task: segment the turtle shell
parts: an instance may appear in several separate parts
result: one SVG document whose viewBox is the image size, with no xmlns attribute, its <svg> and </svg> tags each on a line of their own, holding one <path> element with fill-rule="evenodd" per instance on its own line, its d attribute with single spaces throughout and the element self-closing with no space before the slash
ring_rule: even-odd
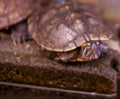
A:
<svg viewBox="0 0 120 99">
<path fill-rule="evenodd" d="M 111 36 L 111 31 L 104 25 L 98 15 L 97 15 L 95 10 L 89 6 L 87 5 L 76 2 L 64 2 L 60 3 L 51 3 L 48 7 L 43 10 L 43 14 L 41 16 L 42 11 L 36 11 L 33 16 L 29 19 L 29 29 L 32 34 L 33 37 L 39 45 L 43 48 L 47 50 L 54 51 L 62 52 L 65 51 L 70 51 L 77 48 L 81 46 L 81 44 L 87 41 L 96 40 L 108 40 L 112 35 Z"/>
<path fill-rule="evenodd" d="M 35 1 L 37 0 L 0 0 L 0 29 L 2 29 L 10 25 L 15 24 L 20 21 L 21 21 L 30 15 L 32 11 L 33 11 L 35 6 Z"/>
</svg>

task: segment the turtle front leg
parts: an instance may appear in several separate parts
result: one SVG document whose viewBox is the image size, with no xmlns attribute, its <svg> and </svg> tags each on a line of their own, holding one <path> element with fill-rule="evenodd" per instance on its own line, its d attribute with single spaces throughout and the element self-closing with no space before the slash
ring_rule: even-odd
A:
<svg viewBox="0 0 120 99">
<path fill-rule="evenodd" d="M 27 22 L 25 21 L 23 21 L 11 27 L 12 33 L 12 35 L 11 35 L 14 43 L 17 44 L 25 42 L 27 40 L 32 38 L 29 33 L 28 30 L 27 26 Z"/>
</svg>

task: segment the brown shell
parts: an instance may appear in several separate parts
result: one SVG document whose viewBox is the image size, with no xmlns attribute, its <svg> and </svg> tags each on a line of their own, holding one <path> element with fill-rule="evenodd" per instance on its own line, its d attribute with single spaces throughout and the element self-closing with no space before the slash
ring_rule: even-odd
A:
<svg viewBox="0 0 120 99">
<path fill-rule="evenodd" d="M 105 26 L 101 21 L 99 17 L 93 9 L 87 5 L 73 2 L 69 2 L 65 3 L 53 3 L 43 11 L 43 13 L 41 16 L 41 11 L 38 10 L 29 20 L 29 29 L 32 34 L 33 37 L 39 45 L 47 50 L 56 51 L 69 51 L 81 46 L 82 43 L 87 41 L 96 40 L 108 40 L 111 36 L 111 32 Z"/>
<path fill-rule="evenodd" d="M 30 15 L 30 14 L 33 10 L 35 6 L 35 1 L 37 0 L 0 0 L 0 29 L 2 29 L 10 25 L 15 24 L 20 21 L 24 19 L 28 16 Z"/>
</svg>

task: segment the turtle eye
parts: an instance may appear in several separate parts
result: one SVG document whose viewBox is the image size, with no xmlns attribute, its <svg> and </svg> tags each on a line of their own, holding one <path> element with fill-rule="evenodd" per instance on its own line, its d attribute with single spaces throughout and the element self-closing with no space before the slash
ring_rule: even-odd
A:
<svg viewBox="0 0 120 99">
<path fill-rule="evenodd" d="M 83 47 L 87 46 L 87 43 L 84 43 L 80 46 Z"/>
<path fill-rule="evenodd" d="M 90 47 L 91 45 L 91 43 L 90 42 L 86 42 L 82 44 L 81 47 Z"/>
</svg>

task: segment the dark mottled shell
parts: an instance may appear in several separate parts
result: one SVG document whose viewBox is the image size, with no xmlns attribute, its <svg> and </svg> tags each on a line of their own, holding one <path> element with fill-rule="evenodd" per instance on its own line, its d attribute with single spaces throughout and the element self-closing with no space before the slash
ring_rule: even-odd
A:
<svg viewBox="0 0 120 99">
<path fill-rule="evenodd" d="M 39 45 L 47 50 L 56 51 L 69 51 L 81 46 L 82 43 L 87 41 L 96 40 L 107 40 L 111 37 L 111 33 L 104 25 L 101 21 L 99 17 L 96 13 L 90 6 L 83 4 L 72 2 L 69 2 L 65 3 L 53 3 L 43 11 L 43 13 L 41 16 L 42 11 L 36 11 L 36 12 L 29 20 L 29 29 L 32 34 L 33 37 Z"/>
<path fill-rule="evenodd" d="M 33 11 L 35 5 L 35 1 L 37 0 L 0 0 L 0 29 L 2 29 L 8 26 L 16 23 L 24 19 L 28 16 L 29 16 L 32 11 Z"/>
</svg>

